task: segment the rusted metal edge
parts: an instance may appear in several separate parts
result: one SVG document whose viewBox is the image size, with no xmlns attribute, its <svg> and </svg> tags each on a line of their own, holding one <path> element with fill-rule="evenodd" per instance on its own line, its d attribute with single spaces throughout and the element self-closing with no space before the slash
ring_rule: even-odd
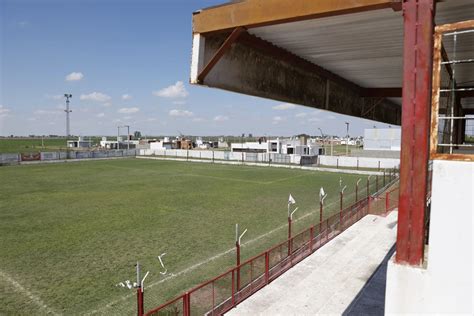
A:
<svg viewBox="0 0 474 316">
<path fill-rule="evenodd" d="M 435 32 L 434 39 L 433 64 L 432 87 L 431 121 L 430 140 L 430 158 L 433 159 L 432 157 L 437 153 L 438 135 L 438 115 L 439 109 L 440 87 L 441 64 L 442 56 L 442 33 Z"/>
<path fill-rule="evenodd" d="M 347 1 L 321 0 L 294 0 L 290 1 L 286 0 L 247 0 L 212 8 L 205 9 L 198 11 L 193 14 L 193 33 L 207 33 L 228 31 L 236 27 L 243 26 L 248 28 L 300 21 L 311 19 L 376 10 L 391 8 L 395 11 L 400 7 L 400 0 L 369 0 Z"/>
<path fill-rule="evenodd" d="M 463 21 L 449 24 L 445 24 L 441 25 L 435 27 L 435 32 L 438 33 L 444 33 L 454 31 L 458 31 L 467 29 L 474 28 L 474 20 L 466 20 L 468 21 Z"/>
<path fill-rule="evenodd" d="M 474 155 L 466 154 L 455 154 L 433 153 L 430 155 L 430 159 L 435 160 L 442 160 L 457 161 L 461 161 L 474 162 Z"/>
<path fill-rule="evenodd" d="M 217 63 L 224 54 L 229 50 L 231 46 L 237 39 L 241 33 L 245 31 L 245 27 L 236 27 L 232 32 L 227 38 L 224 42 L 209 61 L 197 77 L 197 82 L 202 83 L 207 75 Z"/>
</svg>

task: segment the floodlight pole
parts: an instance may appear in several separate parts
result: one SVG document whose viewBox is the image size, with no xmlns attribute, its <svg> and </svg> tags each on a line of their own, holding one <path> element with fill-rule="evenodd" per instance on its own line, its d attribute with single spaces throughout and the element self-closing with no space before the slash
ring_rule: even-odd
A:
<svg viewBox="0 0 474 316">
<path fill-rule="evenodd" d="M 68 142 L 70 134 L 70 113 L 73 111 L 69 109 L 70 98 L 72 98 L 72 94 L 67 94 L 67 93 L 63 95 L 66 99 L 66 109 L 64 110 L 66 113 L 66 144 L 67 158 L 69 158 L 69 151 Z"/>
<path fill-rule="evenodd" d="M 119 149 L 119 145 L 120 131 L 120 126 L 117 126 L 117 131 L 118 129 L 117 134 L 117 149 L 116 147 L 117 151 Z"/>
<path fill-rule="evenodd" d="M 130 134 L 129 130 L 130 126 L 128 125 L 124 125 L 124 127 L 127 127 L 127 150 L 130 150 L 130 141 L 129 143 Z"/>
</svg>

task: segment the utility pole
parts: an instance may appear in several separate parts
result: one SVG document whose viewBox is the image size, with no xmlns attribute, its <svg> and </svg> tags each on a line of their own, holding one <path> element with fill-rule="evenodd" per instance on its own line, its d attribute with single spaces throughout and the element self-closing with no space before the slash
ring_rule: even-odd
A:
<svg viewBox="0 0 474 316">
<path fill-rule="evenodd" d="M 319 132 L 320 131 L 322 138 L 323 151 L 324 155 L 326 154 L 325 149 L 325 138 L 323 132 L 321 128 L 318 128 Z"/>
<path fill-rule="evenodd" d="M 129 141 L 130 135 L 129 128 L 131 127 L 128 125 L 124 125 L 124 127 L 127 127 L 127 150 L 128 150 L 130 149 L 130 145 Z"/>
<path fill-rule="evenodd" d="M 348 156 L 348 151 L 349 135 L 349 124 L 350 124 L 349 122 L 345 122 L 346 126 L 346 156 Z"/>
<path fill-rule="evenodd" d="M 69 99 L 72 98 L 72 94 L 64 94 L 64 96 L 66 99 L 66 109 L 64 110 L 66 113 L 66 141 L 68 141 L 70 134 L 70 116 L 69 114 L 73 111 L 69 109 L 69 103 L 70 103 Z"/>
<path fill-rule="evenodd" d="M 116 147 L 117 151 L 119 149 L 119 145 L 120 131 L 120 126 L 117 126 L 118 131 L 117 134 L 117 149 Z"/>
</svg>

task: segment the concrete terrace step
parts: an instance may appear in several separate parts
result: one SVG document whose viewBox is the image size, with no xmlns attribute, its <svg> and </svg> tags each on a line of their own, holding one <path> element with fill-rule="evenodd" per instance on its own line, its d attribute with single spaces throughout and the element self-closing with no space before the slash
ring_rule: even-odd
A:
<svg viewBox="0 0 474 316">
<path fill-rule="evenodd" d="M 303 315 L 326 314 L 342 314 L 355 298 L 394 244 L 396 239 L 396 230 L 397 212 L 395 211 L 384 217 L 369 214 L 326 245 L 285 273 L 277 279 L 229 312 L 228 315 Z"/>
</svg>

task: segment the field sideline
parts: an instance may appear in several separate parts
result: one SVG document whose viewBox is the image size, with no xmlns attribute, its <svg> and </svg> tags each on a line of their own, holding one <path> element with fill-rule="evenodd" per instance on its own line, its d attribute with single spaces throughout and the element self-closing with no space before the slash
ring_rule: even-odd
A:
<svg viewBox="0 0 474 316">
<path fill-rule="evenodd" d="M 289 192 L 296 198 L 298 209 L 294 226 L 295 233 L 319 221 L 318 191 L 322 185 L 328 194 L 325 217 L 339 210 L 339 180 L 348 185 L 346 205 L 354 203 L 354 187 L 356 180 L 362 177 L 360 197 L 365 196 L 365 176 L 280 168 L 270 168 L 134 159 L 80 162 L 70 164 L 31 165 L 0 167 L 0 250 L 0 314 L 20 313 L 97 314 L 125 314 L 136 313 L 134 291 L 114 286 L 121 281 L 135 280 L 134 264 L 139 260 L 145 271 L 150 270 L 145 293 L 146 309 L 155 307 L 166 300 L 232 266 L 235 260 L 233 251 L 235 222 L 248 229 L 243 241 L 242 256 L 244 260 L 285 239 L 286 235 L 286 207 Z M 163 260 L 169 272 L 164 277 L 156 255 L 167 252 Z"/>
</svg>

